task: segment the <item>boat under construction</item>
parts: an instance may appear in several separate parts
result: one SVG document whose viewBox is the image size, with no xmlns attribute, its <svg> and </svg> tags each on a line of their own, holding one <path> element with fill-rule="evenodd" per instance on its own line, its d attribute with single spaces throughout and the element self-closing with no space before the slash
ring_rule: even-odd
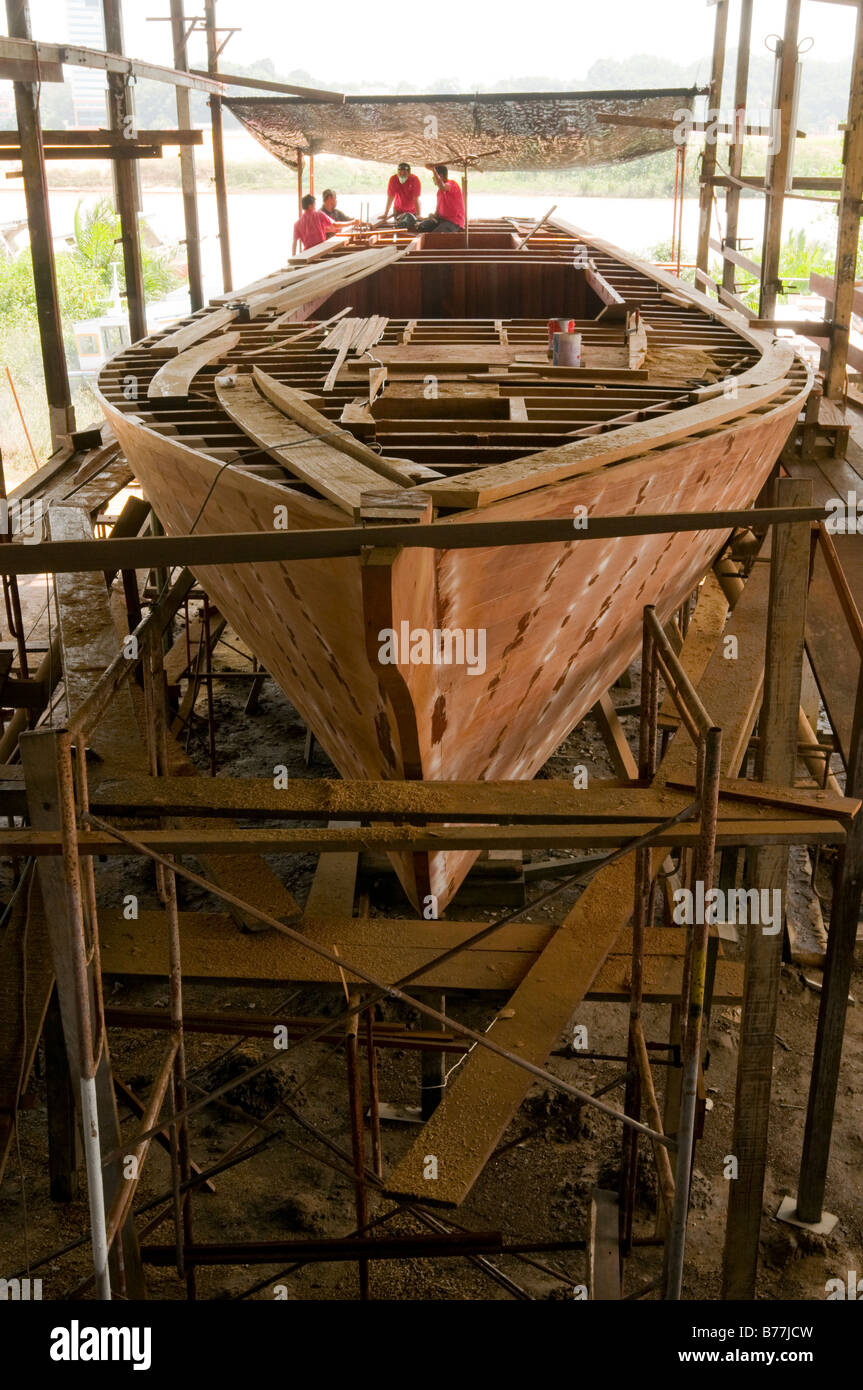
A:
<svg viewBox="0 0 863 1390">
<path fill-rule="evenodd" d="M 653 604 L 663 622 L 681 605 L 728 536 L 717 529 L 590 540 L 590 522 L 598 517 L 736 510 L 750 507 L 764 488 L 812 382 L 791 346 L 661 270 L 553 216 L 538 226 L 511 220 L 469 222 L 463 233 L 370 232 L 335 237 L 265 279 L 217 299 L 178 326 L 126 348 L 100 372 L 98 397 L 146 496 L 169 535 L 501 521 L 573 517 L 574 540 L 552 555 L 546 545 L 401 547 L 336 558 L 200 568 L 199 582 L 288 696 L 344 778 L 377 780 L 529 780 L 639 652 L 643 606 Z M 432 898 L 443 912 L 477 855 L 473 851 L 394 853 L 399 878 L 416 909 Z"/>
</svg>

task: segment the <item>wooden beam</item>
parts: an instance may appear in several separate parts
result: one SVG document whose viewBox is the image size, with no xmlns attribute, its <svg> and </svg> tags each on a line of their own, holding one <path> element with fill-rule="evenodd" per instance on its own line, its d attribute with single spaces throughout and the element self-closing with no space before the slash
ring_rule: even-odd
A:
<svg viewBox="0 0 863 1390">
<path fill-rule="evenodd" d="M 134 165 L 122 157 L 114 160 L 113 171 L 116 206 L 120 218 L 127 307 L 131 341 L 136 343 L 147 336 L 146 308 L 138 213 L 137 180 Z M 127 74 L 108 73 L 108 106 L 111 129 L 116 140 L 120 142 L 130 134 L 129 125 L 136 140 L 141 138 L 134 128 L 134 107 Z M 123 52 L 122 0 L 102 0 L 106 47 Z"/>
<path fill-rule="evenodd" d="M 630 855 L 601 871 L 592 880 L 519 987 L 492 1030 L 494 1039 L 534 1060 L 544 1060 L 595 981 L 607 956 L 615 949 L 634 907 L 634 856 Z M 459 1069 L 441 1106 L 387 1181 L 388 1191 L 457 1206 L 465 1198 L 526 1093 L 528 1084 L 502 1059 L 475 1052 Z M 752 728 L 763 669 L 763 652 L 753 651 L 735 664 L 724 660 L 720 649 L 707 665 L 699 687 L 723 731 L 723 770 L 736 772 Z M 695 750 L 683 734 L 677 734 L 660 766 L 658 781 L 693 768 Z M 759 577 L 748 604 L 740 600 L 738 626 L 747 615 L 759 617 L 761 589 L 767 586 Z M 440 1161 L 436 1183 L 423 1180 L 423 1158 L 434 1153 Z M 654 870 L 662 864 L 665 855 L 660 850 L 652 855 Z M 689 651 L 687 636 L 680 660 L 688 669 Z"/>
<path fill-rule="evenodd" d="M 506 463 L 475 469 L 472 473 L 423 485 L 439 506 L 470 508 L 485 507 L 496 501 L 567 478 L 595 471 L 609 463 L 633 458 L 658 446 L 681 440 L 694 431 L 718 426 L 739 415 L 744 415 L 777 396 L 785 389 L 784 379 L 765 385 L 739 388 L 735 398 L 717 397 L 648 421 L 624 426 L 605 437 L 583 439 Z"/>
<path fill-rule="evenodd" d="M 610 693 L 605 693 L 591 712 L 602 734 L 617 777 L 637 780 L 639 775 L 637 762 L 627 740 Z"/>
<path fill-rule="evenodd" d="M 651 824 L 677 814 L 692 800 L 693 779 L 680 775 L 658 789 L 633 785 L 629 780 L 592 778 L 589 787 L 576 790 L 567 779 L 469 782 L 459 781 L 383 782 L 293 778 L 288 788 L 274 788 L 271 779 L 199 777 L 185 773 L 169 783 L 143 775 L 101 780 L 91 795 L 92 806 L 104 815 L 242 817 L 249 820 L 319 820 L 400 824 L 404 822 L 451 823 L 593 826 L 626 822 Z M 819 788 L 793 788 L 732 778 L 723 779 L 719 805 L 720 820 L 756 820 L 774 810 L 811 821 L 822 817 L 832 821 L 855 817 L 859 804 L 857 799 L 826 794 Z M 7 768 L 7 778 L 0 785 L 5 793 L 21 784 L 14 768 Z M 695 641 L 689 644 L 700 664 L 703 660 L 703 648 Z"/>
<path fill-rule="evenodd" d="M 727 0 L 717 0 L 711 72 L 707 101 L 708 121 L 712 112 L 718 112 L 721 102 L 727 34 L 729 5 Z M 702 182 L 699 192 L 699 225 L 696 258 L 697 267 L 706 273 L 708 268 L 709 250 L 709 239 L 713 199 L 710 184 Z M 703 179 L 710 179 L 716 171 L 716 135 L 706 138 L 703 151 L 701 174 Z"/>
<path fill-rule="evenodd" d="M 35 74 L 27 80 L 38 81 L 44 67 L 49 74 L 43 80 L 54 80 L 53 71 L 58 65 L 73 66 L 126 74 L 141 80 L 155 81 L 199 91 L 225 93 L 224 85 L 208 77 L 206 73 L 192 73 L 177 70 L 101 50 L 66 44 L 60 45 L 33 41 L 28 37 L 26 41 L 16 34 L 6 38 L 0 37 L 0 61 L 26 63 Z"/>
<path fill-rule="evenodd" d="M 182 565 L 267 563 L 359 555 L 369 546 L 368 533 L 356 527 L 339 527 L 310 532 L 284 532 L 214 533 L 181 537 L 153 536 L 117 540 L 44 542 L 39 546 L 8 546 L 0 549 L 0 572 L 11 575 L 76 573 L 91 569 L 136 569 Z M 738 527 L 797 520 L 822 521 L 828 518 L 824 507 L 803 510 L 743 509 L 723 512 L 669 513 L 597 517 L 591 520 L 589 530 L 574 530 L 571 518 L 530 520 L 521 522 L 440 522 L 417 525 L 382 526 L 375 531 L 374 544 L 386 547 L 462 549 L 600 539 L 705 530 L 728 531 Z M 375 475 L 368 490 L 380 491 L 380 479 Z M 123 479 L 114 491 L 128 483 L 128 468 Z"/>
<path fill-rule="evenodd" d="M 194 150 L 191 146 L 183 145 L 180 149 L 180 163 L 184 216 L 186 253 L 189 279 L 189 293 L 193 313 L 204 305 Z M 170 0 L 170 16 L 175 70 L 188 72 L 187 45 L 187 27 L 185 13 L 185 0 Z M 176 91 L 178 126 L 182 130 L 192 129 L 190 96 L 188 87 L 178 84 Z"/>
<path fill-rule="evenodd" d="M 54 451 L 61 447 L 65 436 L 75 430 L 75 416 L 72 402 L 59 304 L 47 183 L 39 114 L 37 83 L 30 81 L 14 83 L 14 96 L 21 152 L 25 197 L 40 341 L 51 437 Z M 31 47 L 31 26 L 28 0 L 6 0 L 7 21 L 10 39 L 22 41 L 25 47 Z M 4 45 L 0 41 L 0 57 Z"/>
<path fill-rule="evenodd" d="M 209 99 L 217 213 L 223 288 L 225 292 L 232 291 L 233 285 L 230 245 L 230 227 L 228 211 L 227 184 L 223 134 L 222 97 L 214 92 Z M 204 0 L 204 16 L 206 33 L 208 76 L 215 77 L 218 72 L 219 55 L 218 34 L 216 23 L 216 0 Z"/>
<path fill-rule="evenodd" d="M 755 1294 L 767 1150 L 772 1069 L 782 954 L 783 930 L 770 933 L 751 923 L 746 932 L 746 963 L 732 1143 L 731 1150 L 738 1162 L 738 1175 L 730 1184 L 723 1272 L 723 1298 L 753 1300 Z M 773 545 L 758 763 L 759 777 L 791 786 L 795 778 L 810 550 L 809 527 L 797 525 L 776 528 Z M 786 894 L 788 872 L 788 851 L 782 847 L 760 848 L 750 861 L 747 887 Z M 794 505 L 805 505 L 811 497 L 811 482 L 787 477 L 776 482 L 774 499 Z"/>
<path fill-rule="evenodd" d="M 125 137 L 117 134 L 113 126 L 109 129 L 97 128 L 91 129 L 56 130 L 42 129 L 43 146 L 60 148 L 66 146 L 74 147 L 91 145 L 102 147 L 129 143 Z M 160 129 L 142 130 L 136 127 L 132 141 L 149 146 L 193 144 L 202 144 L 203 132 L 199 130 L 183 130 Z M 18 131 L 5 131 L 0 131 L 0 147 L 20 147 L 20 136 Z"/>
<path fill-rule="evenodd" d="M 329 89 L 317 89 L 222 72 L 218 75 L 222 93 L 229 85 L 276 92 L 288 95 L 303 97 L 307 100 L 320 101 L 331 101 L 337 104 L 345 104 L 345 95 Z M 189 69 L 193 76 L 204 78 L 212 75 L 204 70 Z"/>
<path fill-rule="evenodd" d="M 659 847 L 692 846 L 698 843 L 697 822 L 662 828 L 664 822 L 622 819 L 616 822 L 485 825 L 468 824 L 421 827 L 380 824 L 362 830 L 303 828 L 232 828 L 221 825 L 139 831 L 133 846 L 116 838 L 113 829 L 82 831 L 79 837 L 80 853 L 91 856 L 166 854 L 193 855 L 344 853 L 372 848 L 388 852 L 433 853 L 445 850 L 463 851 L 577 849 L 615 850 L 648 833 Z M 841 844 L 846 838 L 848 820 L 822 816 L 808 817 L 798 812 L 754 812 L 751 806 L 740 806 L 735 814 L 725 814 L 718 820 L 717 843 L 720 847 L 735 846 Z M 56 833 L 25 830 L 0 830 L 0 851 L 10 859 L 58 857 L 63 849 Z"/>
<path fill-rule="evenodd" d="M 743 269 L 748 273 L 758 278 L 761 272 L 760 264 L 739 252 L 727 243 L 731 239 L 721 242 L 712 237 L 709 243 L 711 248 L 718 252 L 725 261 L 732 263 L 732 267 L 737 266 Z M 734 290 L 733 275 L 732 273 L 732 283 L 723 286 L 732 291 Z"/>
<path fill-rule="evenodd" d="M 855 296 L 855 273 L 861 223 L 861 191 L 863 187 L 863 8 L 858 8 L 850 91 L 848 119 L 844 137 L 842 183 L 838 213 L 839 220 L 832 305 L 832 316 L 835 330 L 828 352 L 824 383 L 825 396 L 836 399 L 844 398 L 846 373 L 849 357 L 851 318 Z"/>
<path fill-rule="evenodd" d="M 768 159 L 768 169 L 765 185 L 766 198 L 759 314 L 765 318 L 773 317 L 781 285 L 779 278 L 784 202 L 788 175 L 792 162 L 794 132 L 792 128 L 795 83 L 798 60 L 798 41 L 801 0 L 786 0 L 785 28 L 782 41 L 777 46 L 777 65 L 778 77 L 775 100 L 779 112 L 778 133 L 778 147 Z"/>
</svg>

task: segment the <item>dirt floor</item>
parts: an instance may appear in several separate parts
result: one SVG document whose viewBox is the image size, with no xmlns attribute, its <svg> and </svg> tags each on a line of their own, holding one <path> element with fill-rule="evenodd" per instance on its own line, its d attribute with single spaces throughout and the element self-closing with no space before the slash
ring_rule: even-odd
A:
<svg viewBox="0 0 863 1390">
<path fill-rule="evenodd" d="M 202 1168 L 214 1164 L 249 1135 L 269 1140 L 264 1150 L 215 1178 L 216 1192 L 194 1198 L 194 1235 L 201 1241 L 265 1240 L 347 1235 L 356 1227 L 343 1045 L 296 1042 L 281 1062 L 194 1113 L 191 1128 L 193 1157 Z M 758 1297 L 822 1300 L 829 1279 L 863 1267 L 863 1138 L 860 1121 L 863 1086 L 863 1008 L 850 1007 L 826 1204 L 839 1218 L 834 1234 L 824 1240 L 774 1220 L 782 1195 L 795 1189 L 818 1004 L 816 969 L 785 965 L 781 985 Z M 450 1227 L 504 1232 L 508 1239 L 584 1240 L 593 1187 L 619 1187 L 621 1129 L 615 1121 L 541 1085 L 534 1086 L 463 1208 L 435 1214 Z M 23 1272 L 29 1262 L 43 1279 L 43 1298 L 62 1298 L 89 1274 L 86 1192 L 65 1205 L 49 1200 L 44 1067 L 40 1058 L 0 1193 L 1 1273 Z M 697 1150 L 684 1293 L 690 1299 L 718 1299 L 728 1184 L 722 1170 L 730 1149 L 740 1010 L 718 1007 L 710 1020 L 705 1131 Z M 463 1259 L 374 1263 L 369 1280 L 373 1299 L 567 1299 L 586 1281 L 586 1255 L 579 1251 L 480 1262 Z M 274 763 L 286 763 L 291 777 L 336 775 L 318 748 L 309 767 L 303 762 L 304 726 L 281 692 L 267 679 L 256 714 L 242 715 L 249 682 L 235 677 L 214 687 L 219 773 L 271 777 Z M 275 1298 L 336 1299 L 359 1297 L 355 1265 L 319 1264 L 285 1270 L 256 1266 L 200 1269 L 197 1293 L 203 1299 Z M 268 1014 L 337 1014 L 345 1000 L 337 990 L 186 983 L 186 1009 L 246 1009 Z M 273 1054 L 270 1044 L 190 1034 L 186 1039 L 191 1100 Z M 115 1072 L 143 1099 L 160 1064 L 165 1036 L 114 1030 L 110 1039 Z M 548 763 L 544 776 L 567 777 L 580 762 L 596 775 L 613 775 L 599 732 L 588 719 Z M 411 1107 L 419 1103 L 420 1053 L 382 1049 L 379 1054 L 381 1100 Z M 579 1007 L 572 1022 L 586 1025 L 591 1052 L 620 1054 L 625 1048 L 627 1007 L 590 1002 Z M 596 1091 L 621 1075 L 623 1063 L 565 1056 L 550 1059 L 550 1070 L 585 1090 Z M 655 1232 L 656 1185 L 650 1152 L 642 1145 L 635 1238 L 649 1243 Z M 166 1006 L 166 982 L 108 978 L 108 1003 Z M 128 861 L 102 879 L 103 901 L 132 890 L 156 906 L 152 880 L 139 862 Z M 417 1216 L 370 1190 L 370 1215 L 386 1232 L 419 1233 L 428 1229 Z M 449 995 L 447 1010 L 476 1029 L 488 1026 L 505 997 Z M 658 1280 L 662 1256 L 656 1244 L 644 1243 L 626 1261 L 626 1294 Z M 141 1202 L 171 1193 L 169 1155 L 154 1146 L 140 1191 Z M 397 1161 L 416 1134 L 412 1123 L 385 1122 L 381 1128 L 385 1172 Z M 151 1299 L 183 1300 L 187 1289 L 174 1270 L 149 1267 L 147 1277 Z M 271 859 L 300 900 L 308 893 L 314 862 Z M 207 767 L 206 704 L 199 698 L 188 751 L 200 769 Z M 238 671 L 251 669 L 241 646 L 230 633 L 218 649 L 218 666 Z M 648 1040 L 668 1039 L 668 1009 L 653 1005 L 644 1012 Z M 572 890 L 523 920 L 559 920 L 574 899 Z M 405 916 L 406 903 L 377 888 L 371 912 Z M 450 917 L 484 921 L 507 909 L 471 905 L 453 907 Z M 156 1206 L 166 1217 L 145 1243 L 173 1243 L 170 1200 Z M 637 687 L 613 692 L 619 708 L 636 705 Z M 201 906 L 205 895 L 183 886 L 181 907 Z M 818 889 L 829 892 L 829 861 L 822 859 Z M 863 970 L 858 968 L 851 994 L 863 1000 Z M 74 1246 L 36 1269 L 44 1254 Z M 387 1004 L 386 1018 L 405 1018 L 405 1012 Z M 636 720 L 626 715 L 623 724 L 634 741 Z M 124 1132 L 131 1134 L 136 1122 L 123 1110 Z M 550 885 L 538 881 L 528 886 L 529 897 Z M 620 1086 L 606 1098 L 622 1103 Z"/>
</svg>

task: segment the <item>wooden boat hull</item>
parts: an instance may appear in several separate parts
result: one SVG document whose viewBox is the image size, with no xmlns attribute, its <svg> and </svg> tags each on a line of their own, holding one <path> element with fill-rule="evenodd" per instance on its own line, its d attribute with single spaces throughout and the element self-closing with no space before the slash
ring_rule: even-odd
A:
<svg viewBox="0 0 863 1390">
<path fill-rule="evenodd" d="M 692 589 L 724 538 L 711 531 L 607 540 L 576 539 L 565 547 L 536 545 L 496 549 L 375 552 L 367 563 L 355 558 L 200 568 L 198 579 L 286 693 L 343 775 L 352 779 L 529 779 L 639 652 L 642 606 L 653 602 L 664 621 Z M 704 438 L 690 438 L 657 452 L 459 514 L 458 520 L 559 517 L 584 504 L 592 515 L 744 508 L 751 505 L 767 480 L 801 406 L 798 396 Z M 234 468 L 223 469 L 205 454 L 155 432 L 105 401 L 106 412 L 149 500 L 169 533 L 272 530 L 275 508 L 287 504 L 290 530 L 344 525 L 344 515 L 327 502 Z M 442 664 L 380 661 L 382 633 L 415 629 L 483 630 L 485 637 L 484 670 Z M 398 875 L 414 907 L 444 911 L 476 856 L 471 853 L 393 855 Z"/>
</svg>

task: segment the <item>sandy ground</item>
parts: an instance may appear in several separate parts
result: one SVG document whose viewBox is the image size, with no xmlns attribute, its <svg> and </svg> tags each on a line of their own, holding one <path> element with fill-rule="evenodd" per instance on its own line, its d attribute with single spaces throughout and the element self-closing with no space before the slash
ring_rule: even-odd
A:
<svg viewBox="0 0 863 1390">
<path fill-rule="evenodd" d="M 283 1239 L 349 1234 L 355 1227 L 344 1051 L 339 1044 L 296 1044 L 277 1067 L 196 1112 L 191 1125 L 193 1158 L 203 1167 L 215 1163 L 264 1119 L 270 1141 L 264 1151 L 216 1178 L 217 1191 L 194 1199 L 194 1236 L 201 1241 Z M 863 1225 L 861 1094 L 863 1087 L 863 1009 L 850 1007 L 826 1206 L 840 1218 L 831 1238 L 816 1237 L 776 1222 L 773 1216 L 784 1193 L 795 1189 L 819 996 L 804 980 L 818 972 L 785 965 L 781 985 L 758 1297 L 822 1300 L 827 1280 L 861 1268 Z M 533 1088 L 454 1223 L 475 1229 L 503 1231 L 509 1239 L 585 1239 L 591 1188 L 619 1186 L 621 1133 L 616 1122 L 540 1085 Z M 710 1021 L 705 1136 L 697 1148 L 684 1294 L 687 1299 L 718 1299 L 727 1186 L 722 1167 L 730 1148 L 740 1011 L 718 1007 Z M 1 1272 L 12 1272 L 81 1238 L 87 1231 L 86 1197 L 59 1205 L 49 1198 L 44 1075 L 41 1058 L 0 1193 Z M 269 679 L 257 715 L 242 717 L 248 682 L 234 679 L 216 685 L 219 772 L 269 776 L 275 762 L 287 761 L 291 777 L 334 775 L 319 748 L 309 769 L 303 764 L 303 723 Z M 274 1298 L 277 1283 L 294 1299 L 357 1299 L 357 1274 L 354 1265 L 318 1264 L 284 1273 L 269 1266 L 199 1270 L 198 1296 L 205 1299 Z M 377 1263 L 370 1268 L 373 1299 L 498 1299 L 514 1295 L 466 1259 Z M 334 990 L 188 983 L 185 1007 L 317 1014 L 338 1013 L 344 998 Z M 579 1251 L 493 1261 L 528 1297 L 567 1299 L 586 1281 L 586 1256 Z M 193 1099 L 265 1057 L 262 1043 L 191 1035 L 186 1046 Z M 143 1098 L 154 1077 L 163 1051 L 162 1036 L 115 1031 L 110 1039 L 115 1072 Z M 588 719 L 549 762 L 544 776 L 567 776 L 578 762 L 597 775 L 612 775 L 599 732 Z M 380 1097 L 390 1103 L 419 1104 L 419 1053 L 380 1051 Z M 586 1025 L 592 1051 L 619 1053 L 625 1048 L 626 1007 L 596 1003 L 579 1006 L 574 1021 Z M 86 1243 L 40 1268 L 44 1299 L 61 1297 L 90 1271 Z M 550 1070 L 590 1092 L 622 1072 L 621 1063 L 572 1057 L 552 1058 Z M 654 1235 L 656 1186 L 651 1155 L 642 1147 L 635 1234 L 641 1240 Z M 166 1005 L 165 983 L 114 979 L 108 982 L 109 1003 Z M 485 1028 L 505 1001 L 501 996 L 449 996 L 447 1009 L 473 1027 Z M 660 1275 L 661 1252 L 650 1244 L 637 1246 L 626 1267 L 625 1292 L 648 1285 Z M 372 1220 L 393 1212 L 382 1229 L 406 1234 L 425 1230 L 419 1220 L 369 1189 Z M 168 1154 L 153 1148 L 141 1187 L 142 1202 L 170 1190 Z M 385 1171 L 396 1162 L 414 1137 L 414 1126 L 385 1122 L 382 1135 Z M 174 1270 L 150 1269 L 147 1280 L 151 1299 L 182 1300 L 186 1288 Z M 271 860 L 302 901 L 311 882 L 312 860 Z M 130 863 L 121 869 L 122 886 L 156 902 L 146 871 Z M 644 1013 L 647 1039 L 664 1042 L 668 1033 L 667 1010 L 653 1005 Z M 219 649 L 218 664 L 236 670 L 249 666 L 233 635 Z M 188 749 L 200 768 L 206 767 L 206 726 L 199 716 Z M 567 892 L 532 917 L 559 920 L 574 895 Z M 451 917 L 490 919 L 496 912 L 472 906 L 451 909 Z M 170 1244 L 174 1233 L 169 1216 L 147 1239 Z M 613 692 L 619 706 L 635 705 L 638 689 Z M 182 888 L 182 907 L 200 906 L 204 895 Z M 105 877 L 103 896 L 111 900 L 120 887 L 116 874 Z M 327 1136 L 329 1149 L 300 1125 L 296 1114 Z M 373 904 L 372 911 L 404 915 L 405 904 Z M 824 861 L 818 887 L 829 892 L 829 863 Z M 858 969 L 851 993 L 863 998 L 863 973 Z M 124 1133 L 133 1133 L 134 1121 L 123 1111 Z M 633 740 L 636 720 L 627 715 L 624 724 Z M 619 1105 L 623 1093 L 617 1088 L 608 1098 Z M 406 1017 L 387 1005 L 387 1017 Z"/>
</svg>

